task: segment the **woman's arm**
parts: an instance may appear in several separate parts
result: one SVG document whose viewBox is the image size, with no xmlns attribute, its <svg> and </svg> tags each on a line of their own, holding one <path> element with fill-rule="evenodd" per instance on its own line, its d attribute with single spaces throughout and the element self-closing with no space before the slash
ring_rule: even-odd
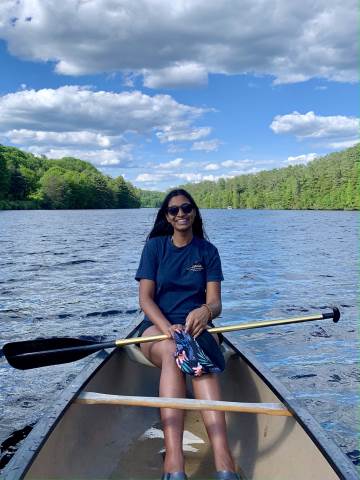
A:
<svg viewBox="0 0 360 480">
<path fill-rule="evenodd" d="M 206 296 L 206 303 L 210 309 L 212 314 L 210 320 L 211 320 L 219 316 L 222 310 L 221 293 L 221 281 L 213 281 L 207 283 Z"/>
<path fill-rule="evenodd" d="M 209 281 L 206 286 L 206 305 L 195 309 L 189 313 L 186 319 L 185 330 L 195 337 L 201 334 L 203 330 L 208 326 L 208 322 L 220 315 L 222 309 L 221 296 L 221 282 L 215 281 Z"/>
<path fill-rule="evenodd" d="M 146 315 L 159 329 L 162 333 L 167 334 L 169 338 L 173 337 L 171 331 L 176 327 L 178 328 L 179 326 L 175 326 L 170 323 L 163 314 L 158 306 L 154 301 L 155 291 L 155 281 L 146 279 L 141 279 L 139 283 L 139 301 L 140 307 Z"/>
</svg>

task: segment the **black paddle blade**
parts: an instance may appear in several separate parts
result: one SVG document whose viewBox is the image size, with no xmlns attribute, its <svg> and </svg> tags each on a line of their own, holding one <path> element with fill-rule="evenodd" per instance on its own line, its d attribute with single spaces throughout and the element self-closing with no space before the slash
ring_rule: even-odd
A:
<svg viewBox="0 0 360 480">
<path fill-rule="evenodd" d="M 329 313 L 325 313 L 321 316 L 323 316 L 323 319 L 328 319 L 332 318 L 334 320 L 332 321 L 336 323 L 339 321 L 340 317 L 340 312 L 338 308 L 336 307 L 334 307 L 332 308 L 333 312 Z"/>
<path fill-rule="evenodd" d="M 101 349 L 115 346 L 115 342 L 104 342 L 100 343 L 89 340 L 74 338 L 56 338 L 46 339 L 38 339 L 5 344 L 2 350 L 7 360 L 12 367 L 23 370 L 71 362 L 81 359 Z"/>
</svg>

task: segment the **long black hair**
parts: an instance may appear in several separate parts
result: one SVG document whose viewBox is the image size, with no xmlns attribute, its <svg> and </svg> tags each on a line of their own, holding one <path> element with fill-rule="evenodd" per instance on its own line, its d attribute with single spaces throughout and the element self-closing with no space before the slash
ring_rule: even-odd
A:
<svg viewBox="0 0 360 480">
<path fill-rule="evenodd" d="M 166 217 L 167 209 L 170 199 L 176 196 L 180 195 L 185 196 L 193 207 L 195 211 L 195 217 L 194 222 L 192 226 L 193 234 L 197 237 L 203 239 L 208 239 L 205 231 L 203 225 L 203 223 L 199 209 L 191 195 L 187 191 L 183 189 L 179 188 L 170 191 L 165 197 L 161 205 L 156 217 L 154 225 L 147 238 L 147 240 L 154 237 L 162 236 L 166 236 L 173 235 L 174 231 L 172 225 L 167 221 Z"/>
</svg>

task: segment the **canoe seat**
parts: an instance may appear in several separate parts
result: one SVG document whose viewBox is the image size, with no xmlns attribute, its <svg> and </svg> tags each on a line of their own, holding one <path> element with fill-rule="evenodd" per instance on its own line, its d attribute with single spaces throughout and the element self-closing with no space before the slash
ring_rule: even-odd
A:
<svg viewBox="0 0 360 480">
<path fill-rule="evenodd" d="M 127 345 L 123 347 L 127 354 L 130 359 L 141 364 L 151 367 L 156 367 L 151 361 L 146 358 L 139 347 L 133 344 L 134 345 Z M 225 359 L 226 363 L 230 357 L 230 356 L 234 355 L 234 351 L 229 347 L 225 344 L 221 344 L 221 349 Z"/>
<path fill-rule="evenodd" d="M 218 401 L 199 399 L 159 397 L 130 396 L 107 394 L 96 392 L 81 392 L 74 401 L 75 404 L 100 405 L 141 406 L 160 408 L 173 408 L 185 410 L 206 410 L 204 409 L 223 411 L 262 414 L 281 416 L 292 416 L 292 414 L 282 403 L 254 403 Z"/>
<path fill-rule="evenodd" d="M 126 352 L 129 358 L 134 361 L 141 364 L 151 367 L 157 367 L 149 360 L 148 360 L 137 345 L 125 345 L 123 348 Z"/>
</svg>

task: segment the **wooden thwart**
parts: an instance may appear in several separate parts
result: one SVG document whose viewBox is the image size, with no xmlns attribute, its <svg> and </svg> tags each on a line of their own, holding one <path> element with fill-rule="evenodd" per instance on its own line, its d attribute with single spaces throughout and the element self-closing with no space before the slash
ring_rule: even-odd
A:
<svg viewBox="0 0 360 480">
<path fill-rule="evenodd" d="M 125 396 L 104 394 L 95 392 L 83 392 L 74 401 L 74 403 L 82 404 L 105 405 L 141 406 L 159 408 L 170 408 L 186 410 L 216 410 L 234 412 L 250 413 L 283 416 L 292 416 L 292 414 L 282 403 L 249 403 L 205 400 L 176 398 L 154 397 L 130 396 Z"/>
</svg>

